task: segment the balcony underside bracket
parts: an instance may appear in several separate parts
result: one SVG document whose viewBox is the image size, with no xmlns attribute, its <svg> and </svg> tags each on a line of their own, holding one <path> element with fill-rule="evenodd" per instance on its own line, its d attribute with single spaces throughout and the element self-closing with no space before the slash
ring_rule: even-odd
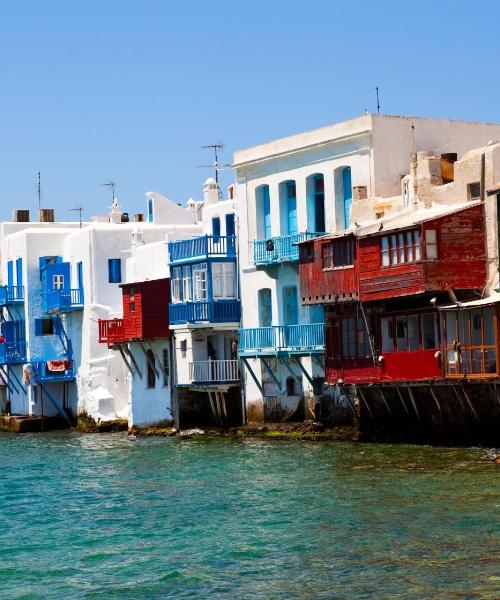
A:
<svg viewBox="0 0 500 600">
<path fill-rule="evenodd" d="M 148 346 L 151 350 L 153 353 L 161 371 L 164 375 L 165 381 L 168 381 L 169 374 L 168 372 L 168 368 L 164 367 L 161 360 L 160 359 L 153 344 L 149 343 Z"/>
<path fill-rule="evenodd" d="M 279 381 L 271 368 L 264 357 L 260 357 L 262 363 L 275 383 L 277 387 L 280 394 L 284 393 L 283 392 L 280 385 Z"/>
<path fill-rule="evenodd" d="M 19 386 L 24 394 L 27 396 L 27 391 L 25 387 L 22 383 L 22 382 L 17 375 L 14 370 L 15 369 L 9 369 L 8 373 L 10 373 L 15 380 L 16 382 Z"/>
<path fill-rule="evenodd" d="M 257 386 L 262 396 L 264 396 L 264 392 L 263 387 L 247 360 L 246 358 L 242 357 L 242 361 L 245 366 L 250 374 L 252 378 Z"/>
<path fill-rule="evenodd" d="M 313 380 L 311 376 L 302 364 L 300 357 L 292 356 L 293 359 L 299 367 L 300 369 L 303 373 L 310 385 L 313 386 L 314 384 Z"/>
<path fill-rule="evenodd" d="M 43 384 L 39 383 L 40 391 L 41 389 L 41 394 L 44 393 L 54 407 L 64 420 L 66 420 L 70 425 L 74 425 L 64 409 L 55 399 L 52 395 Z"/>
<path fill-rule="evenodd" d="M 323 371 L 324 372 L 325 365 L 324 364 L 324 360 L 323 360 L 317 355 L 316 354 L 312 354 L 312 359 Z"/>
<path fill-rule="evenodd" d="M 6 386 L 8 390 L 12 395 L 13 391 L 13 387 L 14 387 L 11 383 L 8 377 L 8 374 L 6 374 L 3 368 L 4 367 L 0 367 L 0 379 Z"/>
<path fill-rule="evenodd" d="M 148 364 L 154 372 L 157 379 L 159 379 L 160 375 L 157 368 L 156 367 L 154 358 L 152 360 L 151 358 L 143 344 L 140 340 L 139 344 L 147 361 Z M 154 356 L 154 352 L 153 355 Z"/>
<path fill-rule="evenodd" d="M 279 362 L 284 365 L 287 370 L 289 371 L 290 375 L 298 381 L 300 381 L 300 376 L 295 373 L 292 369 L 288 361 L 283 358 L 284 357 L 279 357 Z"/>
<path fill-rule="evenodd" d="M 121 355 L 124 362 L 133 378 L 135 376 L 134 365 L 138 375 L 142 380 L 142 374 L 134 358 L 125 344 L 117 344 L 118 349 Z"/>
</svg>

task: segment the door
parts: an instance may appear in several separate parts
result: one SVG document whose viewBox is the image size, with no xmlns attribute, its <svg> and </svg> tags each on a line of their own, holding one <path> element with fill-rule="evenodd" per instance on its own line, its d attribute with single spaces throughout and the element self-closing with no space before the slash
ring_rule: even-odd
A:
<svg viewBox="0 0 500 600">
<path fill-rule="evenodd" d="M 325 223 L 324 191 L 324 179 L 322 175 L 315 177 L 314 182 L 314 203 L 315 225 L 314 232 L 323 232 L 326 230 Z"/>
<path fill-rule="evenodd" d="M 258 291 L 258 304 L 259 326 L 262 327 L 270 327 L 272 324 L 272 310 L 271 289 L 265 288 Z"/>
<path fill-rule="evenodd" d="M 268 240 L 267 239 L 271 238 L 271 216 L 269 187 L 265 186 L 262 188 L 263 204 L 263 210 L 264 232 L 264 239 Z"/>
<path fill-rule="evenodd" d="M 293 325 L 298 323 L 298 295 L 296 286 L 288 286 L 283 288 L 283 325 Z"/>
<path fill-rule="evenodd" d="M 78 261 L 77 266 L 77 276 L 78 282 L 79 296 L 79 300 L 82 305 L 84 300 L 83 295 L 83 263 Z"/>
<path fill-rule="evenodd" d="M 352 200 L 352 191 L 351 174 L 351 170 L 349 166 L 343 169 L 342 177 L 343 175 L 343 184 L 344 206 L 344 228 L 347 229 L 350 223 L 350 212 Z"/>
<path fill-rule="evenodd" d="M 9 289 L 12 289 L 14 286 L 14 276 L 13 261 L 8 261 L 7 266 L 7 284 Z"/>
<path fill-rule="evenodd" d="M 297 212 L 296 193 L 296 189 L 295 182 L 287 182 L 287 201 L 288 223 L 288 234 L 293 235 L 297 233 Z"/>
<path fill-rule="evenodd" d="M 226 236 L 234 236 L 235 234 L 235 215 L 231 213 L 232 214 L 226 214 L 225 218 L 226 224 Z"/>
</svg>

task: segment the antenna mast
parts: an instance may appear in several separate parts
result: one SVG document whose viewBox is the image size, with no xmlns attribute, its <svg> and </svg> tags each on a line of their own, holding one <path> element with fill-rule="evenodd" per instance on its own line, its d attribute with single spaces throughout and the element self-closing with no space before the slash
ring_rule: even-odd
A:
<svg viewBox="0 0 500 600">
<path fill-rule="evenodd" d="M 115 192 L 116 184 L 114 181 L 110 181 L 99 185 L 102 187 L 107 187 L 111 190 L 112 196 L 112 204 L 115 199 Z"/>
<path fill-rule="evenodd" d="M 82 213 L 84 210 L 84 208 L 83 207 L 78 205 L 74 208 L 70 209 L 67 209 L 72 212 L 78 212 L 79 216 L 79 224 L 80 230 L 82 227 Z"/>
<path fill-rule="evenodd" d="M 219 153 L 224 147 L 223 143 L 219 143 L 204 145 L 201 147 L 204 149 L 213 149 L 214 153 L 214 163 L 211 165 L 198 165 L 199 168 L 213 168 L 215 173 L 215 180 L 217 184 L 218 190 L 219 199 L 222 199 L 222 193 L 219 184 L 219 177 L 218 175 L 219 171 L 228 168 L 232 166 L 229 164 L 219 164 Z"/>
<path fill-rule="evenodd" d="M 40 216 L 42 205 L 42 198 L 41 179 L 41 174 L 39 170 L 38 174 L 37 193 L 38 200 L 39 218 L 40 220 Z"/>
<path fill-rule="evenodd" d="M 379 88 L 378 86 L 374 89 L 376 90 L 377 108 L 377 114 L 380 114 L 380 110 L 379 95 Z"/>
</svg>

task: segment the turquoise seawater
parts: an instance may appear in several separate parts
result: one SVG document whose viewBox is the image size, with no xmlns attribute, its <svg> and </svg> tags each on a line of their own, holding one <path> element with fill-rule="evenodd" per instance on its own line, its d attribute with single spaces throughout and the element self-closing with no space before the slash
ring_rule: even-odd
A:
<svg viewBox="0 0 500 600">
<path fill-rule="evenodd" d="M 442 599 L 500 599 L 500 465 L 493 464 L 486 451 L 475 449 L 448 449 L 410 446 L 214 440 L 200 441 L 165 438 L 132 438 L 122 434 L 82 435 L 68 432 L 31 435 L 0 435 L 1 463 L 0 492 L 0 598 L 202 598 Z"/>
</svg>

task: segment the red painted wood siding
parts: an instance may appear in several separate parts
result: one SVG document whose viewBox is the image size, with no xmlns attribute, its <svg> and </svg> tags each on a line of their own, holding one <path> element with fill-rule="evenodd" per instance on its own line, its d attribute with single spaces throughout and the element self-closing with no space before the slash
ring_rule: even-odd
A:
<svg viewBox="0 0 500 600">
<path fill-rule="evenodd" d="M 169 336 L 168 310 L 169 296 L 169 279 L 154 280 L 122 285 L 123 301 L 123 316 L 126 338 L 130 340 L 137 339 L 146 339 L 163 338 Z M 135 310 L 131 312 L 130 293 L 132 287 L 134 291 Z"/>
<path fill-rule="evenodd" d="M 360 239 L 358 248 L 360 301 L 378 300 L 418 294 L 427 291 L 439 291 L 451 288 L 460 289 L 471 289 L 484 286 L 486 277 L 484 209 L 483 205 L 479 205 L 426 222 L 420 226 L 422 245 L 422 256 L 425 260 L 425 229 L 436 229 L 438 238 L 438 259 L 382 267 L 380 247 L 382 234 Z M 391 230 L 388 234 L 396 233 Z"/>
<path fill-rule="evenodd" d="M 301 258 L 299 266 L 301 304 L 323 304 L 331 302 L 341 302 L 357 300 L 358 286 L 357 282 L 358 278 L 357 261 L 356 257 L 357 251 L 355 247 L 355 258 L 353 267 L 344 267 L 332 269 L 323 269 L 322 247 L 332 240 L 315 240 L 308 243 L 308 246 L 313 248 L 313 257 L 309 259 L 304 259 L 305 249 L 301 251 Z"/>
</svg>

